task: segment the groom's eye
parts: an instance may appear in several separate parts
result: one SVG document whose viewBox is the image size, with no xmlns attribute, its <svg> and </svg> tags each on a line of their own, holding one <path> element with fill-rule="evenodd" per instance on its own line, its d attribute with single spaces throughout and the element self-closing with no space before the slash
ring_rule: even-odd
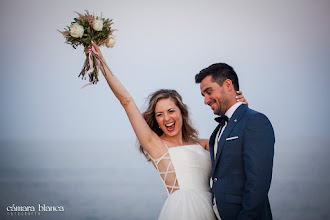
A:
<svg viewBox="0 0 330 220">
<path fill-rule="evenodd" d="M 204 90 L 204 93 L 208 95 L 211 95 L 212 91 L 211 88 L 208 88 Z M 205 96 L 203 93 L 202 96 Z"/>
</svg>

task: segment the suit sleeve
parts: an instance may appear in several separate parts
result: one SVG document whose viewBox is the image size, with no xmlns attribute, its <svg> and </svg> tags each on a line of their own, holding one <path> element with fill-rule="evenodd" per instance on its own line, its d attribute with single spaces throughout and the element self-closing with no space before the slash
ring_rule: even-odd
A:
<svg viewBox="0 0 330 220">
<path fill-rule="evenodd" d="M 244 167 L 246 176 L 246 180 L 242 203 L 242 208 L 237 219 L 258 219 L 260 215 L 268 195 L 269 190 L 272 177 L 273 160 L 274 152 L 274 146 L 275 140 L 273 128 L 270 122 L 266 116 L 260 113 L 257 113 L 249 118 L 244 133 Z"/>
</svg>

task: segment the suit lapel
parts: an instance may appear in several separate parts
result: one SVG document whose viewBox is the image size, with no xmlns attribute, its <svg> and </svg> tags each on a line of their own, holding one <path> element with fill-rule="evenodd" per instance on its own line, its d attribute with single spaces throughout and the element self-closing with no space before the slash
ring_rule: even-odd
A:
<svg viewBox="0 0 330 220">
<path fill-rule="evenodd" d="M 217 164 L 224 146 L 225 142 L 227 138 L 230 134 L 233 129 L 238 123 L 241 118 L 244 114 L 248 108 L 246 105 L 242 104 L 236 110 L 228 122 L 227 126 L 225 128 L 218 143 L 218 148 L 215 161 L 214 164 L 214 168 L 211 170 L 214 171 L 215 167 Z M 213 171 L 212 174 L 213 176 Z M 213 149 L 213 146 L 212 147 Z"/>
</svg>

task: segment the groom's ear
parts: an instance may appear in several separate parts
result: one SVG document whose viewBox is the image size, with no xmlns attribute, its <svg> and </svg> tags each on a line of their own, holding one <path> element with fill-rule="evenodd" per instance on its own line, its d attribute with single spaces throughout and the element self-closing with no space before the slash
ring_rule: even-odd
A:
<svg viewBox="0 0 330 220">
<path fill-rule="evenodd" d="M 233 92 L 231 91 L 235 90 L 232 82 L 230 79 L 226 79 L 223 84 L 223 89 L 224 87 L 225 91 L 229 92 Z"/>
</svg>

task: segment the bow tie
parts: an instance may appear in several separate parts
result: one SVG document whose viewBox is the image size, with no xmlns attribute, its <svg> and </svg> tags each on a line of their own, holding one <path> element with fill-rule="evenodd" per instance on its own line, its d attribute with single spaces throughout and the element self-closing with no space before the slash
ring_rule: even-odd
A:
<svg viewBox="0 0 330 220">
<path fill-rule="evenodd" d="M 229 119 L 225 114 L 221 114 L 220 117 L 215 118 L 215 122 L 216 121 L 220 124 L 221 124 L 222 127 L 225 123 L 226 121 L 227 123 Z"/>
</svg>

